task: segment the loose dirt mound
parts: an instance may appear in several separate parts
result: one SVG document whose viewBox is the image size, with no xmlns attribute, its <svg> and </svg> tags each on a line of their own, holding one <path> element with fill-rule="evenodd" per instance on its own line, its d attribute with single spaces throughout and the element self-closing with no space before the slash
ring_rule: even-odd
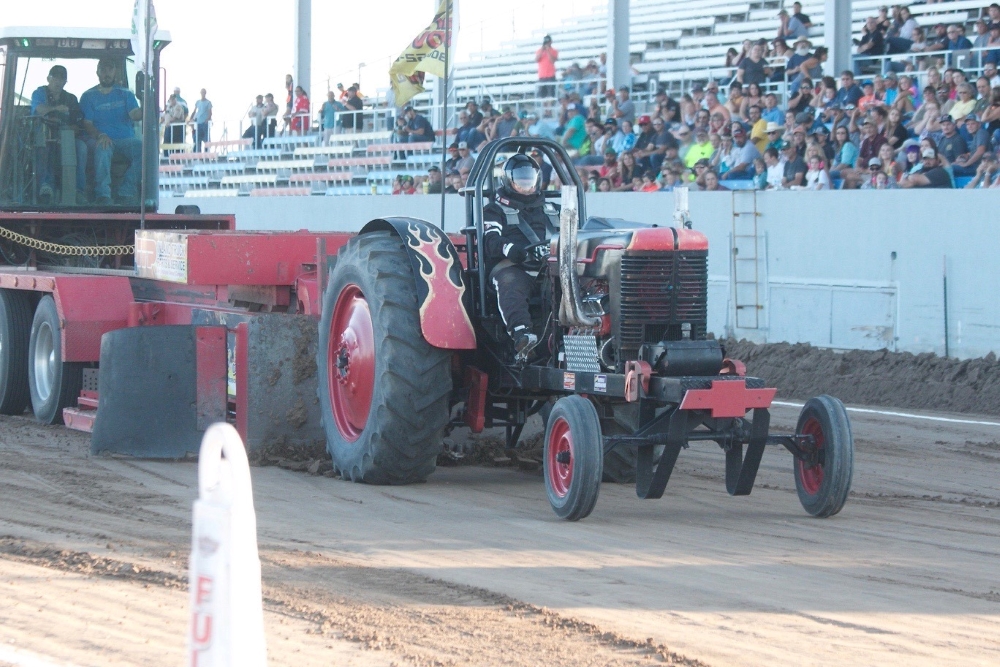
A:
<svg viewBox="0 0 1000 667">
<path fill-rule="evenodd" d="M 1000 364 L 993 353 L 983 358 L 963 360 L 947 359 L 931 354 L 894 353 L 886 350 L 841 352 L 813 347 L 807 344 L 780 344 L 758 345 L 745 341 L 723 341 L 728 356 L 746 362 L 748 374 L 765 378 L 769 386 L 777 386 L 781 397 L 805 399 L 823 393 L 836 396 L 846 403 L 973 413 L 1000 416 Z"/>
</svg>

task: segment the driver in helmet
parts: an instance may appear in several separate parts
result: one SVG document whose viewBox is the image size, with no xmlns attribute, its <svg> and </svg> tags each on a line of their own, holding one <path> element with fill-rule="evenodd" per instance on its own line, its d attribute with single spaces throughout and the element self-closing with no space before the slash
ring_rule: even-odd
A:
<svg viewBox="0 0 1000 667">
<path fill-rule="evenodd" d="M 538 342 L 537 336 L 532 330 L 529 302 L 537 274 L 549 254 L 548 229 L 558 229 L 558 214 L 555 206 L 546 202 L 541 187 L 542 175 L 539 165 L 533 158 L 523 154 L 514 154 L 503 163 L 493 201 L 484 209 L 484 253 L 489 279 L 497 292 L 499 309 L 509 335 L 514 342 L 518 357 L 523 359 Z"/>
</svg>

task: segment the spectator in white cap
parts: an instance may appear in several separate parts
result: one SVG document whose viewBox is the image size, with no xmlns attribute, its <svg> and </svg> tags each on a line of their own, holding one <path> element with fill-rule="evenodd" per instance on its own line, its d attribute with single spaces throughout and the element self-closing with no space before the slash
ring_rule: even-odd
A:
<svg viewBox="0 0 1000 667">
<path fill-rule="evenodd" d="M 778 123 L 771 121 L 769 121 L 766 126 L 765 131 L 769 142 L 765 148 L 775 148 L 776 150 L 780 150 L 780 144 L 782 143 L 785 130 L 784 126 Z"/>
<path fill-rule="evenodd" d="M 921 168 L 916 172 L 906 176 L 900 182 L 901 188 L 931 188 L 948 189 L 953 188 L 951 178 L 947 172 L 940 164 L 936 150 L 929 147 L 922 150 Z"/>
<path fill-rule="evenodd" d="M 471 171 L 475 161 L 472 157 L 467 142 L 458 142 L 458 153 L 459 157 L 454 167 L 460 172 L 464 169 Z"/>
</svg>

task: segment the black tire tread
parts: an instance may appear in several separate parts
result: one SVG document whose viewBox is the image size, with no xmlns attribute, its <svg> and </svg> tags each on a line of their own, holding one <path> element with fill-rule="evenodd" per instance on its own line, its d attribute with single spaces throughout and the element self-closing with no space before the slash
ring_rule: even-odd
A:
<svg viewBox="0 0 1000 667">
<path fill-rule="evenodd" d="M 636 482 L 637 448 L 620 446 L 605 454 L 604 459 L 602 481 L 606 483 L 628 484 Z"/>
<path fill-rule="evenodd" d="M 356 272 L 366 285 L 360 285 L 371 308 L 376 339 L 376 383 L 368 425 L 357 442 L 343 444 L 332 414 L 328 398 L 324 398 L 325 370 L 320 371 L 321 401 L 328 446 L 335 465 L 345 479 L 373 484 L 398 485 L 424 481 L 433 471 L 442 446 L 443 430 L 448 421 L 451 389 L 451 358 L 448 351 L 432 347 L 423 339 L 411 265 L 402 241 L 391 232 L 379 231 L 355 237 L 341 248 L 329 282 L 331 295 L 324 295 L 324 315 L 334 307 L 333 286 L 343 272 Z M 320 330 L 319 365 L 324 370 L 329 328 L 325 317 Z"/>
<path fill-rule="evenodd" d="M 0 323 L 3 328 L 5 361 L 0 378 L 0 414 L 9 415 L 18 415 L 23 414 L 31 399 L 28 375 L 28 354 L 34 310 L 33 299 L 27 291 L 3 289 L 0 292 L 0 306 L 3 310 Z"/>
<path fill-rule="evenodd" d="M 837 398 L 827 395 L 820 395 L 807 401 L 800 414 L 796 432 L 800 432 L 809 415 L 815 416 L 819 421 L 824 431 L 825 449 L 824 480 L 817 494 L 810 496 L 804 492 L 798 473 L 798 464 L 793 465 L 797 494 L 805 510 L 814 517 L 823 518 L 832 516 L 840 512 L 848 498 L 852 482 L 854 465 L 854 452 L 853 437 L 849 418 L 842 402 Z"/>
</svg>

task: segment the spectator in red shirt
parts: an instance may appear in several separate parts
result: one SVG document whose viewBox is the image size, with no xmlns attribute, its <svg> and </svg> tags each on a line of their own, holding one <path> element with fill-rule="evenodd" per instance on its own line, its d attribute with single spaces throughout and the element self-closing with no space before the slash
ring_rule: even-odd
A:
<svg viewBox="0 0 1000 667">
<path fill-rule="evenodd" d="M 309 100 L 305 90 L 300 86 L 296 86 L 294 90 L 295 92 L 295 97 L 290 126 L 293 133 L 303 134 L 309 131 L 309 123 L 310 109 Z"/>
<path fill-rule="evenodd" d="M 558 51 L 552 47 L 552 39 L 549 35 L 545 35 L 542 46 L 537 50 L 535 59 L 538 64 L 538 96 L 541 98 L 548 98 L 555 97 L 556 91 L 556 80 L 555 63 L 558 58 Z"/>
<path fill-rule="evenodd" d="M 619 173 L 619 169 L 617 155 L 613 147 L 607 144 L 604 152 L 603 159 L 603 163 L 599 170 L 599 174 L 600 178 L 605 178 L 611 180 L 612 182 L 617 180 Z"/>
</svg>

